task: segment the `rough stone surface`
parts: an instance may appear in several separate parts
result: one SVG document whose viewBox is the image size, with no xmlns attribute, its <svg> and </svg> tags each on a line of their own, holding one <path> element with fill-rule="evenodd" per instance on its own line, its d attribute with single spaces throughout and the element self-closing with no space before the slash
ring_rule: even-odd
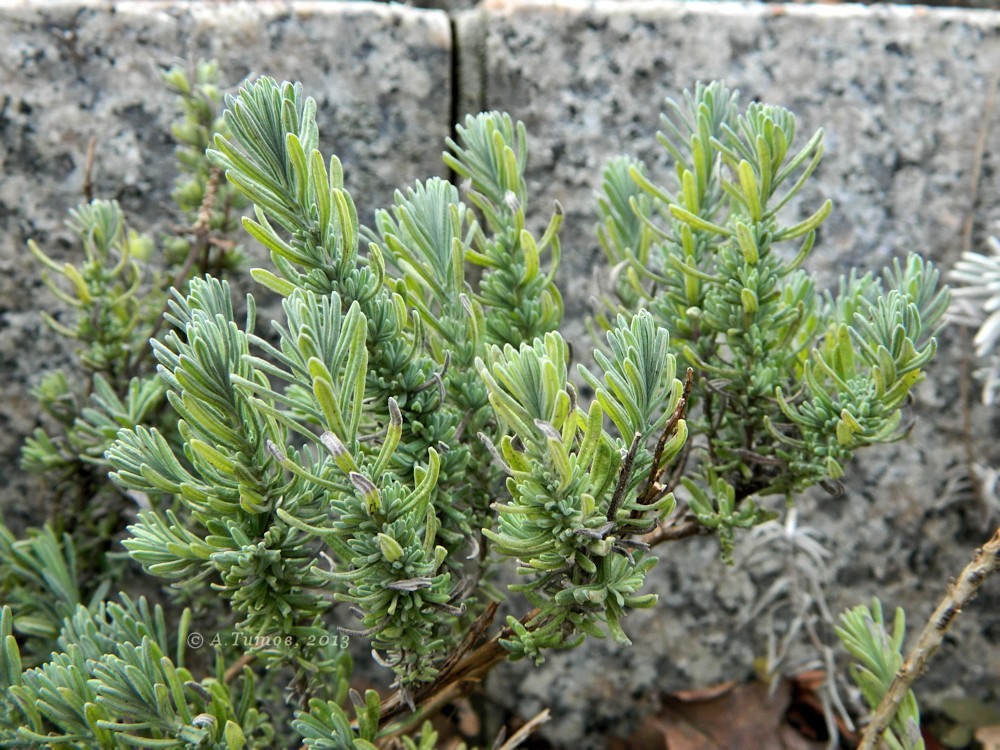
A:
<svg viewBox="0 0 1000 750">
<path fill-rule="evenodd" d="M 960 252 L 963 221 L 974 210 L 973 241 L 978 246 L 1000 216 L 1000 127 L 983 121 L 1000 62 L 1000 14 L 850 6 L 783 6 L 625 2 L 486 2 L 484 107 L 505 110 L 526 123 L 531 143 L 529 177 L 531 204 L 544 221 L 553 198 L 564 205 L 562 289 L 573 324 L 582 321 L 605 267 L 594 236 L 593 195 L 603 163 L 611 154 L 627 151 L 643 158 L 667 181 L 663 153 L 654 138 L 663 99 L 695 83 L 720 78 L 749 98 L 787 106 L 798 114 L 802 138 L 823 126 L 827 154 L 815 180 L 789 212 L 790 219 L 808 215 L 829 195 L 836 206 L 819 237 L 812 265 L 825 285 L 850 268 L 878 270 L 895 257 L 918 250 L 948 268 Z M 735 629 L 756 594 L 749 571 L 722 569 L 713 540 L 693 539 L 664 548 L 649 585 L 662 595 L 656 610 L 631 614 L 626 626 L 636 645 L 624 651 L 600 642 L 550 658 L 541 671 L 516 665 L 496 671 L 490 694 L 528 716 L 548 704 L 557 718 L 541 730 L 561 747 L 604 747 L 601 732 L 627 731 L 662 691 L 713 683 L 751 671 L 753 658 L 764 651 L 763 623 Z M 834 612 L 880 595 L 888 606 L 903 605 L 917 624 L 930 613 L 949 576 L 961 570 L 975 545 L 988 536 L 983 510 L 974 504 L 943 500 L 948 472 L 963 463 L 959 393 L 961 351 L 955 332 L 948 331 L 930 380 L 921 387 L 913 434 L 905 443 L 868 450 L 852 468 L 846 497 L 815 496 L 802 503 L 801 523 L 818 528 L 832 552 L 830 603 Z M 992 614 L 1000 598 L 995 585 L 976 602 L 920 688 L 933 702 L 949 691 L 996 699 L 1000 657 Z M 977 451 L 998 460 L 987 413 L 972 415 Z M 986 127 L 982 177 L 975 198 L 970 184 L 978 139 Z"/>
<path fill-rule="evenodd" d="M 169 127 L 175 116 L 173 99 L 159 79 L 169 65 L 217 58 L 225 79 L 235 85 L 253 73 L 303 82 L 306 92 L 317 100 L 323 153 L 337 153 L 344 163 L 346 180 L 366 224 L 374 208 L 388 204 L 395 188 L 443 171 L 440 155 L 451 121 L 451 33 L 446 13 L 379 4 L 310 2 L 169 4 L 157 2 L 79 3 L 0 1 L 0 68 L 4 81 L 0 98 L 0 352 L 0 501 L 9 519 L 38 504 L 37 486 L 16 469 L 21 442 L 36 424 L 35 404 L 28 391 L 45 368 L 62 363 L 68 352 L 40 323 L 36 307 L 51 304 L 25 243 L 31 237 L 55 257 L 71 259 L 71 235 L 62 227 L 68 209 L 80 202 L 87 145 L 92 136 L 98 139 L 93 174 L 97 197 L 117 198 L 136 229 L 160 232 L 175 220 L 169 195 L 175 171 Z"/>
<path fill-rule="evenodd" d="M 827 151 L 818 176 L 793 209 L 806 216 L 828 195 L 836 206 L 820 235 L 816 262 L 828 280 L 857 264 L 876 268 L 912 248 L 947 263 L 957 254 L 962 223 L 970 203 L 970 172 L 988 90 L 1000 60 L 1000 14 L 892 8 L 771 6 L 718 3 L 677 4 L 640 2 L 486 3 L 484 108 L 507 110 L 527 125 L 531 146 L 529 177 L 534 209 L 543 215 L 555 198 L 565 207 L 563 288 L 571 316 L 586 308 L 600 259 L 593 235 L 593 197 L 604 162 L 615 153 L 630 152 L 654 166 L 665 181 L 664 156 L 655 138 L 663 101 L 700 81 L 722 79 L 749 99 L 781 104 L 796 112 L 803 138 L 823 126 Z M 990 128 L 977 206 L 977 236 L 1000 215 L 1000 187 L 990 178 L 1000 162 L 1000 129 Z"/>
</svg>

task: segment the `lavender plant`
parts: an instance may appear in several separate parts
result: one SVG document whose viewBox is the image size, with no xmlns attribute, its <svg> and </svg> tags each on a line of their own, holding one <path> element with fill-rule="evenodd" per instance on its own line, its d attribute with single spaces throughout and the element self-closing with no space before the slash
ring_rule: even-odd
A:
<svg viewBox="0 0 1000 750">
<path fill-rule="evenodd" d="M 363 228 L 337 159 L 320 154 L 315 102 L 297 85 L 260 78 L 226 99 L 225 126 L 208 151 L 209 163 L 254 206 L 243 229 L 270 252 L 271 267 L 250 271 L 261 287 L 282 297 L 282 317 L 260 333 L 252 295 L 238 320 L 227 281 L 207 274 L 174 291 L 152 350 L 164 396 L 177 417 L 175 438 L 139 417 L 122 426 L 102 456 L 117 487 L 149 499 L 123 545 L 149 575 L 191 595 L 210 588 L 227 604 L 232 630 L 252 645 L 241 655 L 220 646 L 214 675 L 199 678 L 184 662 L 191 612 L 171 636 L 156 609 L 140 600 L 78 608 L 62 622 L 50 661 L 22 670 L 16 610 L 4 609 L 0 675 L 8 692 L 4 741 L 84 747 L 254 747 L 367 748 L 399 734 L 407 747 L 433 748 L 434 734 L 422 719 L 506 658 L 542 661 L 549 649 L 574 647 L 590 635 L 629 644 L 622 620 L 631 609 L 655 605 L 656 596 L 642 591 L 656 544 L 691 533 L 716 533 L 728 560 L 738 531 L 773 517 L 768 495 L 788 501 L 803 487 L 836 480 L 855 449 L 898 437 L 901 408 L 934 352 L 933 329 L 947 301 L 933 266 L 914 256 L 877 278 L 851 277 L 836 295 L 820 296 L 802 265 L 830 203 L 803 221 L 786 225 L 777 217 L 820 162 L 821 133 L 794 151 L 795 119 L 787 110 L 754 103 L 744 110 L 722 85 L 700 86 L 671 108 L 661 140 L 676 162 L 676 189 L 658 188 L 638 161 L 618 159 L 605 171 L 600 237 L 617 265 L 619 301 L 602 318 L 607 340 L 594 355 L 597 367 L 576 370 L 592 399 L 574 385 L 555 275 L 563 214 L 557 204 L 540 236 L 528 229 L 527 134 L 505 114 L 483 113 L 460 124 L 444 158 L 463 186 L 433 178 L 401 192 Z M 343 636 L 369 640 L 376 660 L 395 674 L 392 695 L 353 692 Z M 281 673 L 295 708 L 290 727 L 280 724 L 272 693 L 254 686 Z M 510 561 L 519 582 L 498 591 L 493 572 Z M 499 602 L 510 594 L 515 613 L 491 633 Z M 799 246 L 786 258 L 777 245 L 794 240 Z"/>
</svg>

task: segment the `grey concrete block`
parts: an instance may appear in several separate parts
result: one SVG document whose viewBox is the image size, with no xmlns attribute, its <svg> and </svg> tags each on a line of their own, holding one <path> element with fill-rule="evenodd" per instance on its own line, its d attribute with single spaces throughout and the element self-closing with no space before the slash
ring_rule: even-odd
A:
<svg viewBox="0 0 1000 750">
<path fill-rule="evenodd" d="M 372 3 L 282 2 L 183 3 L 145 2 L 27 2 L 2 0 L 0 4 L 0 68 L 4 80 L 0 105 L 0 332 L 0 400 L 0 503 L 12 514 L 33 485 L 16 469 L 21 441 L 33 429 L 37 415 L 28 389 L 42 370 L 64 360 L 66 351 L 41 325 L 36 311 L 51 299 L 38 281 L 38 269 L 25 247 L 30 237 L 59 258 L 70 259 L 70 234 L 62 227 L 68 209 L 80 202 L 86 151 L 90 138 L 98 139 L 93 172 L 96 196 L 117 198 L 137 229 L 160 232 L 176 221 L 169 195 L 175 172 L 169 126 L 175 116 L 173 99 L 159 79 L 169 65 L 217 58 L 226 79 L 235 85 L 251 74 L 267 74 L 279 80 L 301 80 L 307 93 L 317 100 L 323 152 L 339 154 L 363 223 L 369 223 L 373 208 L 388 204 L 395 188 L 444 171 L 440 155 L 451 121 L 451 31 L 446 13 Z"/>
<path fill-rule="evenodd" d="M 457 115 L 457 120 L 461 121 L 465 115 L 476 114 L 487 109 L 484 99 L 485 91 L 485 81 L 487 76 L 485 43 L 487 15 L 475 10 L 464 10 L 453 14 L 454 50 L 456 61 L 456 99 L 454 103 L 454 111 Z"/>
<path fill-rule="evenodd" d="M 505 110 L 526 123 L 531 146 L 528 178 L 531 204 L 543 222 L 554 199 L 566 208 L 561 279 L 571 331 L 578 333 L 606 267 L 594 236 L 593 197 L 605 159 L 624 151 L 643 158 L 666 184 L 665 154 L 654 138 L 663 100 L 700 80 L 722 79 L 749 98 L 784 105 L 797 113 L 803 141 L 818 127 L 825 128 L 826 157 L 813 183 L 789 209 L 789 218 L 804 218 L 830 196 L 835 211 L 821 231 L 811 265 L 825 286 L 852 268 L 877 270 L 912 249 L 948 268 L 960 254 L 965 217 L 973 211 L 973 246 L 980 245 L 1000 217 L 1000 118 L 984 121 L 1000 62 L 1000 13 L 893 7 L 766 5 L 725 3 L 486 1 L 484 107 Z M 490 693 L 527 715 L 547 704 L 558 718 L 541 730 L 566 747 L 604 747 L 595 737 L 608 729 L 626 730 L 656 692 L 723 680 L 749 671 L 764 647 L 762 622 L 739 629 L 740 613 L 753 603 L 754 588 L 746 570 L 724 570 L 717 561 L 715 541 L 693 539 L 661 549 L 662 559 L 649 580 L 662 599 L 655 611 L 633 613 L 625 625 L 636 644 L 629 650 L 598 642 L 553 658 L 538 672 L 518 666 L 497 670 Z M 906 605 L 915 624 L 929 613 L 949 577 L 961 570 L 975 544 L 989 536 L 981 507 L 942 501 L 948 473 L 964 462 L 958 401 L 961 353 L 955 332 L 946 330 L 931 378 L 921 389 L 913 433 L 906 443 L 867 450 L 855 464 L 847 497 L 813 497 L 803 502 L 802 523 L 820 528 L 835 555 L 830 572 L 834 611 L 881 595 L 889 606 Z M 978 601 L 951 648 L 923 684 L 924 692 L 939 698 L 945 688 L 984 694 L 1000 673 L 996 627 L 988 627 L 995 594 Z M 972 438 L 983 456 L 998 459 L 987 414 L 976 413 Z M 974 192 L 970 179 L 982 130 L 986 129 L 982 179 Z M 578 352 L 588 343 L 578 335 Z"/>
<path fill-rule="evenodd" d="M 486 2 L 486 67 L 483 102 L 486 108 L 506 110 L 526 123 L 531 141 L 529 176 L 533 204 L 542 214 L 554 198 L 566 208 L 564 289 L 573 314 L 585 308 L 589 290 L 579 287 L 599 263 L 593 233 L 593 195 L 603 163 L 614 154 L 629 151 L 662 170 L 665 154 L 654 140 L 663 101 L 700 81 L 722 79 L 749 98 L 781 104 L 797 113 L 804 137 L 823 126 L 827 153 L 812 190 L 799 201 L 801 214 L 817 207 L 823 195 L 834 199 L 835 211 L 824 227 L 817 254 L 826 271 L 839 273 L 856 265 L 879 266 L 912 248 L 944 261 L 954 258 L 970 195 L 970 172 L 988 90 L 1000 64 L 1000 14 L 895 7 L 738 5 L 733 3 L 563 2 Z M 1000 186 L 985 178 L 978 197 L 977 238 L 989 221 L 1000 217 Z M 984 174 L 994 174 L 1000 159 L 1000 129 L 990 128 Z"/>
</svg>

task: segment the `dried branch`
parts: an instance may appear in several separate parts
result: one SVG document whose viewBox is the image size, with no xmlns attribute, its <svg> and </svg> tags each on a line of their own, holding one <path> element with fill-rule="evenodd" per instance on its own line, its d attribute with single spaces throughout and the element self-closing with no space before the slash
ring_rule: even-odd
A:
<svg viewBox="0 0 1000 750">
<path fill-rule="evenodd" d="M 900 669 L 865 729 L 862 741 L 857 750 L 878 750 L 882 745 L 883 735 L 891 723 L 912 685 L 925 670 L 929 660 L 939 647 L 947 631 L 964 606 L 974 597 L 989 574 L 1000 568 L 1000 529 L 997 529 L 990 540 L 981 548 L 977 550 L 972 560 L 964 569 L 958 579 L 950 583 L 945 594 L 922 631 L 915 647 L 909 652 Z"/>
<path fill-rule="evenodd" d="M 653 547 L 665 542 L 678 540 L 694 536 L 711 534 L 712 530 L 700 524 L 692 514 L 687 513 L 680 517 L 669 520 L 640 538 L 643 543 Z"/>
<path fill-rule="evenodd" d="M 242 655 L 224 672 L 223 681 L 226 685 L 230 683 L 242 673 L 243 667 L 252 663 L 256 658 L 257 654 L 250 652 Z"/>
<path fill-rule="evenodd" d="M 508 738 L 496 747 L 496 750 L 513 750 L 519 746 L 542 724 L 550 720 L 550 715 L 549 709 L 544 709 L 517 730 Z M 503 738 L 498 738 L 499 742 Z"/>
<path fill-rule="evenodd" d="M 621 466 L 615 490 L 608 507 L 607 518 L 609 522 L 614 523 L 622 504 L 634 466 L 634 462 L 642 437 L 641 433 L 636 432 Z"/>
<path fill-rule="evenodd" d="M 434 681 L 419 688 L 408 696 L 414 707 L 413 714 L 426 717 L 470 690 L 484 678 L 492 668 L 506 659 L 509 654 L 499 641 L 512 636 L 513 630 L 507 625 L 493 637 L 473 650 L 473 646 L 482 638 L 495 616 L 498 604 L 492 602 L 472 627 L 463 642 L 442 667 Z M 405 690 L 398 690 L 382 702 L 380 710 L 380 725 L 385 726 L 411 708 Z M 534 609 L 520 620 L 525 626 L 539 615 L 539 609 Z"/>
<path fill-rule="evenodd" d="M 92 177 L 93 168 L 95 160 L 96 146 L 97 139 L 96 136 L 89 139 L 86 155 L 84 170 L 82 190 L 87 203 L 93 202 L 94 197 L 94 187 Z"/>
</svg>

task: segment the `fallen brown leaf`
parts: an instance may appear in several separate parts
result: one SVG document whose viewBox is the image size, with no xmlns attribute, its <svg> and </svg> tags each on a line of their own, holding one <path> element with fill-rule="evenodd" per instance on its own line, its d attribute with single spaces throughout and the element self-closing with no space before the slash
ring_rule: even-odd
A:
<svg viewBox="0 0 1000 750">
<path fill-rule="evenodd" d="M 818 750 L 826 744 L 806 739 L 788 724 L 785 717 L 792 699 L 793 688 L 787 681 L 779 684 L 772 695 L 767 685 L 757 682 L 742 685 L 730 682 L 703 689 L 665 696 L 659 713 L 646 719 L 633 735 L 623 742 L 614 744 L 615 750 Z"/>
<path fill-rule="evenodd" d="M 670 694 L 671 697 L 684 702 L 693 702 L 710 700 L 724 695 L 740 684 L 738 680 L 730 680 L 725 682 L 703 688 L 690 690 L 677 691 Z"/>
<path fill-rule="evenodd" d="M 827 674 L 822 670 L 810 670 L 795 675 L 791 680 L 793 690 L 790 705 L 785 717 L 787 723 L 807 739 L 818 741 L 826 741 L 829 733 L 822 699 L 819 691 L 823 688 Z M 857 740 L 857 733 L 848 726 L 840 715 L 836 714 L 834 718 L 838 733 L 847 747 L 853 747 Z"/>
</svg>

